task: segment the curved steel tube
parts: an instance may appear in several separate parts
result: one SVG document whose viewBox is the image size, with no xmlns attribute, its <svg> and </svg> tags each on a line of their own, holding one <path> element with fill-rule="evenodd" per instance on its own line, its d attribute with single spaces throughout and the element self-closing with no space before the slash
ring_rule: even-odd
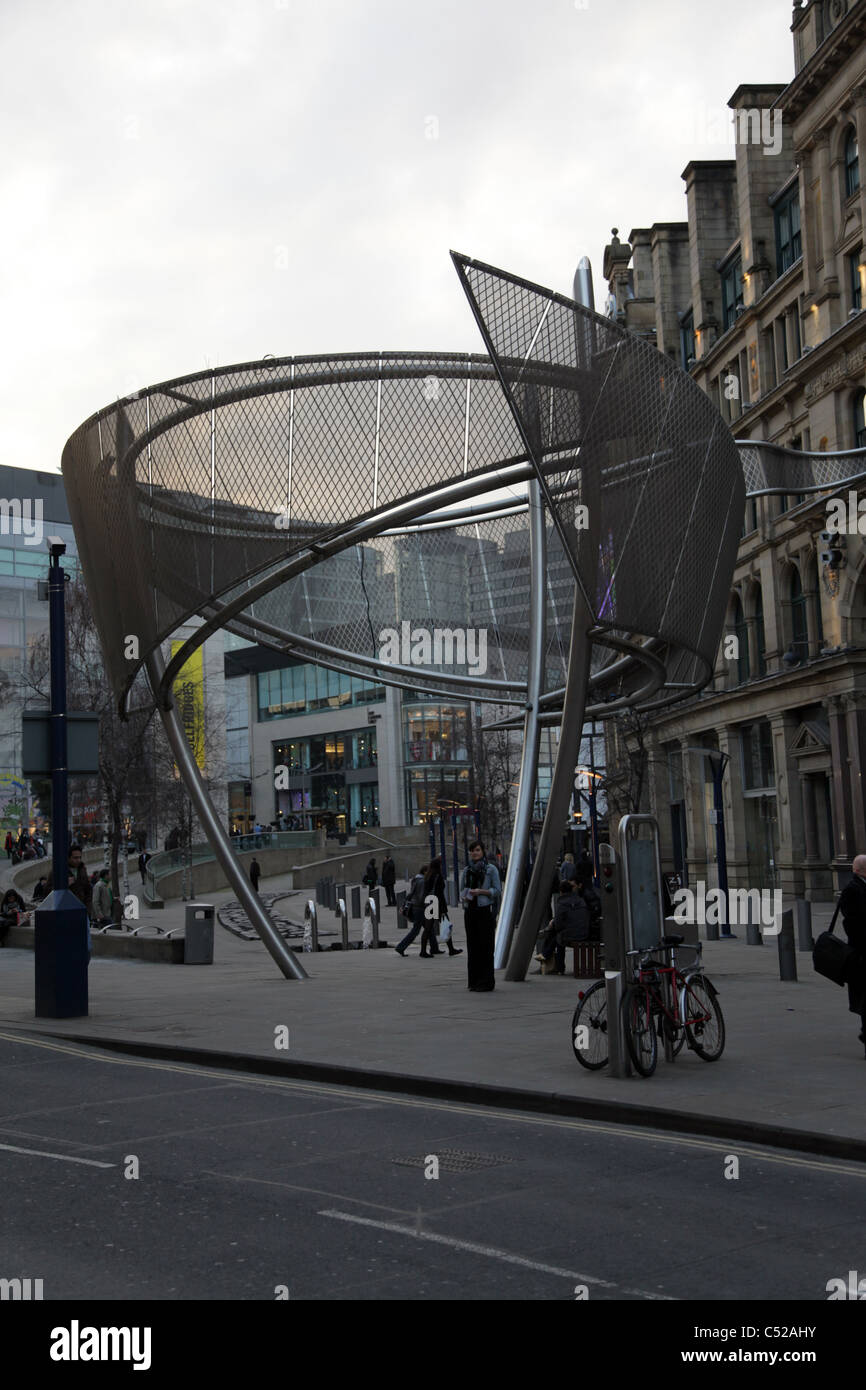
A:
<svg viewBox="0 0 866 1390">
<path fill-rule="evenodd" d="M 170 704 L 160 700 L 159 708 L 166 734 L 200 821 L 214 852 L 249 919 L 284 976 L 300 980 L 307 979 L 307 974 L 270 919 L 235 855 L 228 835 L 213 807 L 196 761 L 190 749 L 169 688 L 167 695 Z M 160 651 L 149 653 L 146 662 L 148 677 L 155 697 L 163 679 L 163 659 Z"/>
<path fill-rule="evenodd" d="M 501 968 L 507 959 L 515 920 L 519 909 L 535 794 L 540 744 L 540 724 L 539 719 L 544 669 L 546 554 L 546 539 L 541 491 L 537 482 L 530 482 L 530 604 L 529 627 L 530 639 L 526 711 L 517 798 L 506 880 L 497 924 L 494 951 L 494 968 Z"/>
</svg>

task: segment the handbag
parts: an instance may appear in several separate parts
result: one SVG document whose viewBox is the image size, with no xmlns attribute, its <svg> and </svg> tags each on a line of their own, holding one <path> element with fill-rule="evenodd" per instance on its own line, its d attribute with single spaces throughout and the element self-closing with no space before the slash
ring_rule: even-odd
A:
<svg viewBox="0 0 866 1390">
<path fill-rule="evenodd" d="M 446 942 L 450 940 L 452 935 L 452 923 L 448 917 L 442 917 L 439 923 L 439 937 L 441 941 Z"/>
<path fill-rule="evenodd" d="M 813 948 L 813 964 L 816 972 L 842 987 L 847 983 L 848 970 L 855 953 L 853 949 L 833 934 L 834 927 L 839 911 L 838 903 L 829 928 L 818 937 Z"/>
</svg>

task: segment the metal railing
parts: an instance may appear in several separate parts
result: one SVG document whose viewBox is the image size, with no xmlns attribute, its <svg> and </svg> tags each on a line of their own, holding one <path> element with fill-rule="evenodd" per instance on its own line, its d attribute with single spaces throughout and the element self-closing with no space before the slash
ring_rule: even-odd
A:
<svg viewBox="0 0 866 1390">
<path fill-rule="evenodd" d="M 208 841 L 195 843 L 186 850 L 182 847 L 153 854 L 147 863 L 145 877 L 147 895 L 152 899 L 159 897 L 158 884 L 160 879 L 172 873 L 207 862 L 215 862 L 215 855 Z M 257 850 L 265 850 L 315 847 L 318 842 L 318 831 L 279 831 L 267 830 L 257 834 L 231 837 L 231 846 L 235 854 L 239 855 Z"/>
</svg>

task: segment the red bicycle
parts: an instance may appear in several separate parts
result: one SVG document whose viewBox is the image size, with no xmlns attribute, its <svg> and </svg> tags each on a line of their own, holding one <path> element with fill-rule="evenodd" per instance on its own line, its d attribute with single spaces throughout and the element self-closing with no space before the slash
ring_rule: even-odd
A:
<svg viewBox="0 0 866 1390">
<path fill-rule="evenodd" d="M 669 1047 L 672 1060 L 685 1043 L 705 1061 L 719 1060 L 725 1045 L 725 1026 L 715 987 L 706 976 L 700 963 L 700 944 L 696 948 L 699 960 L 684 973 L 676 967 L 674 950 L 685 938 L 669 935 L 650 951 L 631 951 L 626 955 L 637 958 L 633 982 L 624 994 L 622 1002 L 624 1032 L 629 1054 L 637 1072 L 644 1077 L 652 1076 L 657 1064 L 659 1031 Z M 657 959 L 659 952 L 666 958 Z"/>
</svg>

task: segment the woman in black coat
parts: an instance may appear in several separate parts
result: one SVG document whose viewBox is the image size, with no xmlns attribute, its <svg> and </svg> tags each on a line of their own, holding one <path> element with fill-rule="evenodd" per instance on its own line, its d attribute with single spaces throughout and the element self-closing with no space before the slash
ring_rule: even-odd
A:
<svg viewBox="0 0 866 1390">
<path fill-rule="evenodd" d="M 864 1057 L 866 1057 L 866 855 L 860 855 L 854 859 L 852 867 L 853 872 L 851 881 L 843 890 L 838 903 L 849 945 L 856 953 L 848 968 L 847 980 L 849 1000 L 849 1010 L 860 1016 L 861 1028 L 859 1039 L 864 1045 Z"/>
<path fill-rule="evenodd" d="M 429 940 L 431 954 L 441 953 L 437 941 L 437 929 L 442 919 L 448 917 L 448 908 L 445 896 L 445 882 L 441 867 L 441 860 L 438 856 L 431 861 L 425 879 L 425 895 L 436 897 L 436 917 L 426 924 L 421 950 L 424 955 L 424 940 Z M 449 955 L 452 956 L 463 953 L 461 948 L 455 948 L 450 936 L 446 943 Z"/>
</svg>

